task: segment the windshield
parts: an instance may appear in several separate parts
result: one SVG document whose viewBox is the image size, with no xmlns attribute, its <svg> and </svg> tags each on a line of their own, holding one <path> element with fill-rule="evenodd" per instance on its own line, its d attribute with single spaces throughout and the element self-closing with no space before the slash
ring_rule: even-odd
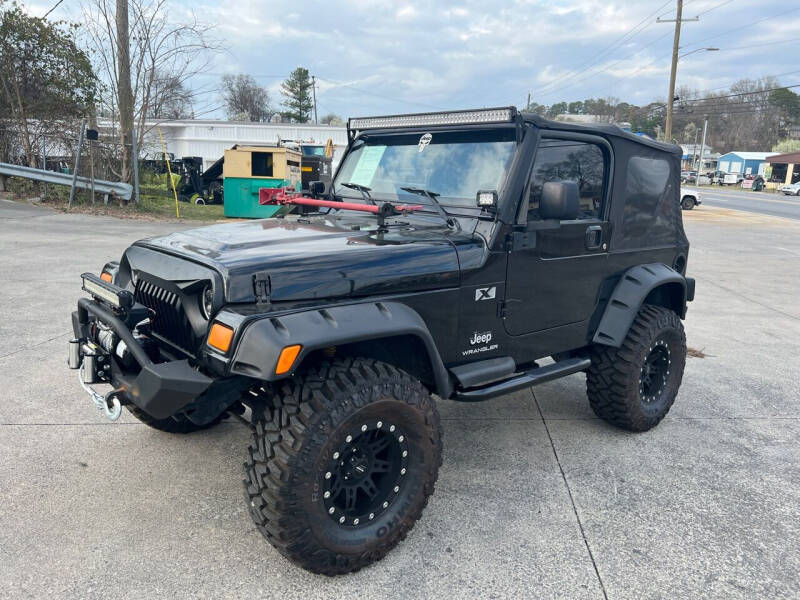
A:
<svg viewBox="0 0 800 600">
<path fill-rule="evenodd" d="M 302 145 L 302 151 L 303 155 L 308 156 L 325 156 L 325 146 L 316 146 Z"/>
<path fill-rule="evenodd" d="M 418 197 L 402 188 L 417 188 L 433 193 L 443 206 L 475 208 L 477 191 L 501 190 L 516 147 L 516 137 L 513 128 L 490 131 L 474 131 L 403 134 L 372 136 L 358 140 L 345 158 L 334 183 L 336 194 L 349 198 L 362 199 L 361 194 L 341 186 L 346 182 L 368 187 L 371 198 L 380 201 L 416 202 Z"/>
</svg>

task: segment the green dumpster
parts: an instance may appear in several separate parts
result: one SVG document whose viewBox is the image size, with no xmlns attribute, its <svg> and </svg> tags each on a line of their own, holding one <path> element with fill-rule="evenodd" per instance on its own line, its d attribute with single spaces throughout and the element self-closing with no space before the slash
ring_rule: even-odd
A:
<svg viewBox="0 0 800 600">
<path fill-rule="evenodd" d="M 236 146 L 226 150 L 223 168 L 224 186 L 224 213 L 226 217 L 253 218 L 266 218 L 274 216 L 280 212 L 287 212 L 294 207 L 289 206 L 259 205 L 259 189 L 289 187 L 301 191 L 301 156 L 299 152 L 285 147 L 259 146 Z"/>
</svg>

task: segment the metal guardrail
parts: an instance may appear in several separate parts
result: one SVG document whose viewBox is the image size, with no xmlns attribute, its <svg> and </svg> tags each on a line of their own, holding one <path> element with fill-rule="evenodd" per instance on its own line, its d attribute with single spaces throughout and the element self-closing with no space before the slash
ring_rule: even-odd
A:
<svg viewBox="0 0 800 600">
<path fill-rule="evenodd" d="M 74 181 L 74 186 L 88 190 L 92 189 L 92 179 L 81 176 L 75 177 L 71 174 L 62 173 L 35 168 L 5 163 L 0 163 L 0 174 L 16 177 L 20 177 L 50 184 L 72 186 Z M 95 179 L 93 185 L 95 191 L 104 194 L 112 194 L 125 200 L 130 200 L 133 192 L 133 186 L 129 184 Z"/>
</svg>

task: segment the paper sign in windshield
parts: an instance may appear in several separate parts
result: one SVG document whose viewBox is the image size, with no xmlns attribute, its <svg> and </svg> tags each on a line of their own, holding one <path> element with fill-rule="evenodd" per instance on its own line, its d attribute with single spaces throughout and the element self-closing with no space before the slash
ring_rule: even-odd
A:
<svg viewBox="0 0 800 600">
<path fill-rule="evenodd" d="M 376 145 L 374 146 L 364 146 L 361 150 L 358 163 L 353 172 L 349 182 L 368 187 L 371 186 L 372 181 L 386 149 L 386 145 Z"/>
</svg>

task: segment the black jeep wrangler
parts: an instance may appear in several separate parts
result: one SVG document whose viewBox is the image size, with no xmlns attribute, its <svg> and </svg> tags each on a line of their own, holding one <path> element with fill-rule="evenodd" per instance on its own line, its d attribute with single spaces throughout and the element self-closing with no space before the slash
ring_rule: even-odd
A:
<svg viewBox="0 0 800 600">
<path fill-rule="evenodd" d="M 84 297 L 72 317 L 74 336 L 68 361 L 93 399 L 113 419 L 124 407 L 148 426 L 171 433 L 197 432 L 231 416 L 253 430 L 244 466 L 244 484 L 252 516 L 266 539 L 284 555 L 312 571 L 328 574 L 351 572 L 379 559 L 408 534 L 433 491 L 442 455 L 442 433 L 433 393 L 445 400 L 481 401 L 570 374 L 586 372 L 588 400 L 598 417 L 630 431 L 648 431 L 666 415 L 676 397 L 685 366 L 686 344 L 682 321 L 694 292 L 694 280 L 685 276 L 689 245 L 683 230 L 679 199 L 681 150 L 604 125 L 586 126 L 553 122 L 510 108 L 350 119 L 348 147 L 326 197 L 270 196 L 271 200 L 316 206 L 314 214 L 210 226 L 137 242 L 98 275 L 83 274 Z M 97 393 L 91 384 L 111 384 L 108 394 Z"/>
</svg>

